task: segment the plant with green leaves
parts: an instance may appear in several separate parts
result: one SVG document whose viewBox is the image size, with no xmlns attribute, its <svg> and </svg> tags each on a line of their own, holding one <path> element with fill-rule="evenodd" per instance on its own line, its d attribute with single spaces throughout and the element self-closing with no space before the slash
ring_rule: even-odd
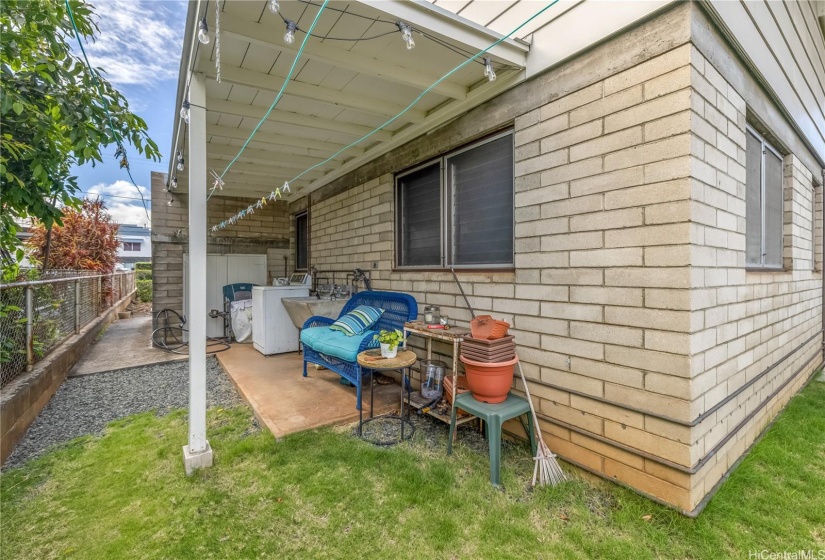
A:
<svg viewBox="0 0 825 560">
<path fill-rule="evenodd" d="M 381 344 L 387 344 L 389 347 L 389 351 L 394 349 L 404 340 L 403 333 L 399 330 L 396 329 L 391 331 L 385 330 L 381 330 L 378 334 L 374 335 L 374 340 L 377 340 Z"/>
<path fill-rule="evenodd" d="M 130 111 L 126 99 L 106 80 L 97 75 L 69 47 L 75 39 L 75 32 L 64 2 L 52 0 L 3 0 L 0 4 L 0 80 L 0 119 L 3 125 L 0 135 L 0 257 L 7 261 L 23 259 L 23 251 L 16 237 L 18 219 L 35 218 L 49 228 L 54 223 L 61 224 L 61 206 L 75 207 L 79 205 L 77 178 L 69 174 L 72 166 L 103 161 L 103 149 L 114 145 L 119 152 L 128 143 L 148 159 L 160 160 L 159 147 L 148 137 L 146 122 Z M 91 40 L 98 30 L 90 5 L 81 0 L 68 0 L 81 40 Z"/>
</svg>

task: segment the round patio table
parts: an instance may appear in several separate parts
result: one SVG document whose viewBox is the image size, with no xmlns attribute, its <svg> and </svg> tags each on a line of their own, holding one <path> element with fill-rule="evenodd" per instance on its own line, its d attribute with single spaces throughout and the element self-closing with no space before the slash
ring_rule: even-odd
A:
<svg viewBox="0 0 825 560">
<path fill-rule="evenodd" d="M 374 384 L 370 373 L 370 411 L 371 417 L 359 424 L 358 435 L 363 438 L 363 425 L 376 421 L 397 420 L 400 425 L 400 438 L 391 440 L 372 440 L 364 438 L 367 442 L 383 446 L 394 445 L 411 438 L 416 429 L 409 419 L 409 407 L 407 411 L 407 418 L 404 417 L 404 388 L 407 387 L 408 399 L 410 390 L 407 381 L 409 374 L 410 367 L 416 363 L 417 357 L 415 353 L 409 350 L 399 350 L 395 358 L 382 358 L 380 349 L 372 349 L 359 353 L 356 360 L 362 368 L 373 372 L 380 371 L 399 370 L 402 374 L 400 408 L 399 415 L 387 414 L 375 417 L 372 416 L 374 397 Z M 405 438 L 405 424 L 408 429 Z"/>
</svg>

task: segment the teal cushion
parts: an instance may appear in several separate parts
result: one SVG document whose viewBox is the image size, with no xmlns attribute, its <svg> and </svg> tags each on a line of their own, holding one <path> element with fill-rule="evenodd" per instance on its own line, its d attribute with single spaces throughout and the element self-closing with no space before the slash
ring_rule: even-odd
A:
<svg viewBox="0 0 825 560">
<path fill-rule="evenodd" d="M 342 332 L 322 326 L 302 329 L 300 337 L 302 343 L 317 352 L 351 362 L 355 362 L 361 342 L 367 338 L 371 341 L 376 332 L 369 330 L 359 335 L 349 336 Z M 371 346 L 378 347 L 376 340 Z"/>
<path fill-rule="evenodd" d="M 353 336 L 362 334 L 379 320 L 384 311 L 383 309 L 373 307 L 365 305 L 359 305 L 333 323 L 329 328 L 330 329 L 342 332 L 348 336 Z"/>
</svg>

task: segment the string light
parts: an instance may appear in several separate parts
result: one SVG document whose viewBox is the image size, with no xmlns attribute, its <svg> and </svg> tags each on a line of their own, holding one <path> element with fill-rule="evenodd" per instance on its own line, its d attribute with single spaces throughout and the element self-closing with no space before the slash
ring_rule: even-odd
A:
<svg viewBox="0 0 825 560">
<path fill-rule="evenodd" d="M 190 103 L 187 99 L 183 99 L 182 106 L 180 111 L 180 115 L 181 119 L 183 119 L 186 124 L 189 124 L 190 114 Z"/>
<path fill-rule="evenodd" d="M 174 197 L 170 197 L 170 198 L 167 203 L 168 206 L 172 206 L 174 202 Z"/>
<path fill-rule="evenodd" d="M 176 176 L 173 176 L 170 182 L 170 187 L 173 191 L 174 190 L 177 188 L 177 181 Z"/>
<path fill-rule="evenodd" d="M 177 152 L 176 159 L 177 163 L 176 167 L 178 171 L 183 171 L 184 169 L 184 159 L 180 150 Z"/>
<path fill-rule="evenodd" d="M 395 23 L 399 29 L 401 33 L 402 38 L 406 44 L 407 50 L 412 50 L 415 45 L 412 35 L 412 28 L 407 24 L 400 21 Z"/>
<path fill-rule="evenodd" d="M 491 82 L 495 81 L 497 77 L 492 65 L 491 61 L 486 57 L 483 59 L 484 63 L 484 74 L 488 79 Z"/>
<path fill-rule="evenodd" d="M 276 14 L 280 11 L 280 6 L 278 0 L 269 0 L 268 6 L 271 13 Z"/>
<path fill-rule="evenodd" d="M 399 118 L 419 102 L 426 94 L 453 74 L 468 64 L 475 62 L 492 48 L 504 41 L 560 1 L 554 0 L 540 10 L 506 35 L 469 58 L 445 74 L 424 90 L 421 94 L 399 113 L 381 125 L 357 140 L 342 148 L 325 160 L 310 167 L 293 178 L 293 182 L 312 170 L 317 168 L 332 160 L 343 152 L 375 134 Z M 228 220 L 217 225 L 217 229 L 222 229 L 229 224 L 233 224 L 253 212 L 254 207 L 260 207 L 259 203 L 242 210 Z M 412 38 L 412 30 L 409 25 L 402 22 L 396 22 L 408 49 L 412 49 L 414 45 Z M 497 78 L 491 62 L 487 57 L 483 57 L 484 74 L 490 82 Z M 279 188 L 260 200 L 265 204 L 267 199 L 273 202 L 282 197 L 281 188 Z M 265 115 L 248 140 L 247 144 L 260 126 L 265 121 L 275 104 L 274 103 L 269 112 Z M 289 181 L 284 181 L 283 192 L 291 193 Z M 289 20 L 285 20 L 289 31 Z M 285 80 L 281 93 L 287 84 Z M 308 37 L 312 33 L 306 33 Z"/>
<path fill-rule="evenodd" d="M 205 45 L 209 43 L 210 39 L 208 31 L 208 27 L 205 15 L 200 21 L 198 27 L 198 39 L 201 43 Z"/>
<path fill-rule="evenodd" d="M 284 35 L 284 39 L 285 43 L 289 44 L 293 44 L 294 40 L 295 31 L 297 30 L 297 26 L 295 22 L 291 20 L 286 20 L 286 31 Z"/>
<path fill-rule="evenodd" d="M 217 83 L 221 83 L 221 56 L 220 33 L 220 1 L 216 0 L 215 5 L 216 10 L 215 19 L 215 54 L 216 76 Z"/>
<path fill-rule="evenodd" d="M 129 163 L 126 155 L 126 151 L 124 147 L 119 143 L 117 149 L 114 155 L 115 158 L 121 158 L 119 165 L 121 169 L 125 168 L 129 169 Z"/>
<path fill-rule="evenodd" d="M 507 34 L 469 58 L 446 73 L 421 92 L 416 98 L 397 114 L 365 135 L 338 150 L 326 159 L 309 167 L 290 180 L 294 182 L 313 170 L 319 168 L 335 158 L 350 148 L 364 141 L 397 120 L 423 99 L 428 93 L 449 77 L 477 59 L 504 41 L 508 39 L 518 31 L 559 2 L 559 0 L 553 0 Z"/>
<path fill-rule="evenodd" d="M 293 61 L 289 71 L 275 99 L 240 149 L 237 155 L 229 162 L 224 170 L 220 175 L 222 179 L 229 170 L 240 157 L 258 131 L 267 119 L 282 97 L 285 89 L 304 51 L 306 44 L 322 14 L 326 8 L 330 0 L 324 0 L 324 1 L 314 18 L 305 37 L 304 38 Z M 215 190 L 214 187 L 207 197 L 207 202 L 211 197 Z M 272 194 L 274 198 L 274 191 Z"/>
</svg>

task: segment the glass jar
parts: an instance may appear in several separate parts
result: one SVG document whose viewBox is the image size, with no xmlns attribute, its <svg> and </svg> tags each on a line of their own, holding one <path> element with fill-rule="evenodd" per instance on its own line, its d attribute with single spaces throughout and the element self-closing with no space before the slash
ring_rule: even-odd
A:
<svg viewBox="0 0 825 560">
<path fill-rule="evenodd" d="M 440 320 L 440 307 L 432 305 L 427 305 L 424 310 L 424 323 L 432 325 L 439 324 Z"/>
</svg>

